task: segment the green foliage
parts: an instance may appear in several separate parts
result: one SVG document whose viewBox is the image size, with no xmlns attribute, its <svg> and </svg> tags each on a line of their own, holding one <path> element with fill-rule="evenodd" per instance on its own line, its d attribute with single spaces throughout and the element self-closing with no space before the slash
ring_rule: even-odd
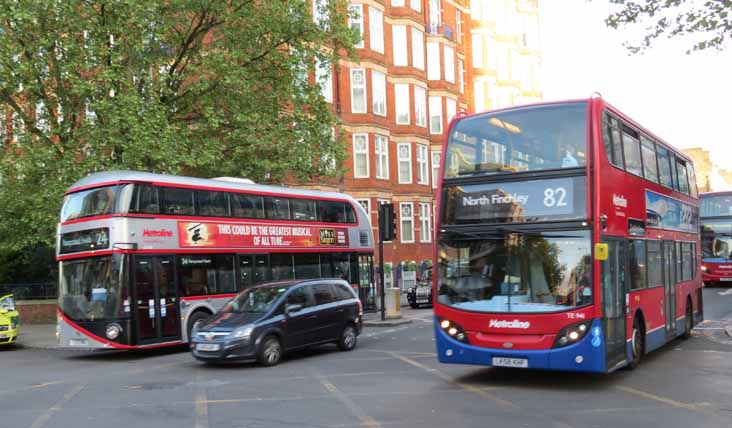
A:
<svg viewBox="0 0 732 428">
<path fill-rule="evenodd" d="M 640 44 L 626 44 L 627 48 L 635 54 L 651 46 L 658 37 L 665 35 L 669 38 L 680 36 L 691 35 L 695 40 L 691 48 L 687 50 L 687 54 L 693 51 L 711 48 L 722 50 L 726 41 L 732 34 L 732 0 L 708 0 L 691 2 L 684 0 L 609 0 L 623 8 L 609 16 L 606 20 L 608 26 L 616 29 L 632 24 L 646 23 L 646 34 Z"/>
<path fill-rule="evenodd" d="M 326 66 L 336 63 L 340 54 L 352 55 L 357 35 L 347 27 L 346 0 L 330 0 L 324 13 L 329 19 L 313 22 L 310 0 L 134 0 L 80 1 L 10 0 L 0 2 L 0 111 L 9 111 L 7 116 L 0 114 L 0 125 L 6 120 L 12 126 L 14 143 L 0 141 L 0 248 L 15 251 L 38 244 L 53 244 L 54 229 L 64 190 L 77 179 L 93 171 L 127 169 L 186 174 L 205 177 L 225 175 L 247 177 L 259 182 L 282 182 L 287 176 L 305 180 L 339 173 L 334 167 L 346 157 L 345 147 L 333 138 L 333 128 L 338 122 L 321 94 L 320 82 L 308 81 L 317 61 Z"/>
</svg>

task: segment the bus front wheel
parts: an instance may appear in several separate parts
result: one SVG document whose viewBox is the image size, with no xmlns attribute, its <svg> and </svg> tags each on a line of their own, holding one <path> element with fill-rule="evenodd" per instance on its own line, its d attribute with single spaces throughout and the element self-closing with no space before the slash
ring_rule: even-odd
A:
<svg viewBox="0 0 732 428">
<path fill-rule="evenodd" d="M 685 328 L 684 332 L 681 337 L 681 338 L 685 340 L 690 338 L 693 326 L 693 313 L 691 301 L 687 299 L 686 311 Z"/>
<path fill-rule="evenodd" d="M 189 342 L 192 340 L 191 334 L 194 326 L 198 323 L 207 320 L 211 315 L 208 313 L 200 310 L 193 313 L 189 318 L 187 325 L 187 338 Z"/>
</svg>

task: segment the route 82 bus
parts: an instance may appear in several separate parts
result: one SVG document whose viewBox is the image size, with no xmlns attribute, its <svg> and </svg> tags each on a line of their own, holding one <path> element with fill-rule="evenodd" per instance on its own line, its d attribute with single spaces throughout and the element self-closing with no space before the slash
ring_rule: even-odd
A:
<svg viewBox="0 0 732 428">
<path fill-rule="evenodd" d="M 698 270 L 698 198 L 693 165 L 689 158 L 669 146 L 598 97 L 585 100 L 539 104 L 455 118 L 451 124 L 443 154 L 435 260 L 437 270 L 433 284 L 436 345 L 440 362 L 541 369 L 595 372 L 610 372 L 625 366 L 636 367 L 643 355 L 680 336 L 688 337 L 694 325 L 702 319 L 701 279 Z"/>
<path fill-rule="evenodd" d="M 194 323 L 212 314 L 239 291 L 266 281 L 307 278 L 338 278 L 347 280 L 357 289 L 364 308 L 374 305 L 373 236 L 368 214 L 352 197 L 342 194 L 244 183 L 236 179 L 202 179 L 138 172 L 122 171 L 91 174 L 72 185 L 66 194 L 58 226 L 57 257 L 60 272 L 57 334 L 62 347 L 94 349 L 128 349 L 166 346 L 187 342 Z"/>
<path fill-rule="evenodd" d="M 711 284 L 732 281 L 732 192 L 714 192 L 701 194 L 701 231 L 702 253 L 702 277 L 704 284 Z"/>
</svg>

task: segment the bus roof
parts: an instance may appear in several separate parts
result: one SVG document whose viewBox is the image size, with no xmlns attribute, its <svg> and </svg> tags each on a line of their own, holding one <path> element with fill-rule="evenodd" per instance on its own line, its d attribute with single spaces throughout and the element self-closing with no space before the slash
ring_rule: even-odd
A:
<svg viewBox="0 0 732 428">
<path fill-rule="evenodd" d="M 321 197 L 334 199 L 347 200 L 357 204 L 351 196 L 343 193 L 265 185 L 224 180 L 199 178 L 135 171 L 109 171 L 92 173 L 74 183 L 66 193 L 72 193 L 91 188 L 123 182 L 139 182 L 154 183 L 163 185 L 200 187 L 202 188 L 239 191 L 245 192 L 268 193 L 286 196 L 300 196 Z"/>
<path fill-rule="evenodd" d="M 717 196 L 721 196 L 732 195 L 732 190 L 728 191 L 722 191 L 708 192 L 700 193 L 700 198 L 705 197 Z"/>
</svg>

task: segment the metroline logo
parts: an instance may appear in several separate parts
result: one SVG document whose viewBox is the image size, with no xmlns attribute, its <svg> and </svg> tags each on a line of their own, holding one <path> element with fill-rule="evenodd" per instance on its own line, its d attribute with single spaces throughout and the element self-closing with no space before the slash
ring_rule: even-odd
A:
<svg viewBox="0 0 732 428">
<path fill-rule="evenodd" d="M 143 232 L 143 236 L 146 237 L 171 237 L 173 236 L 173 232 L 171 230 L 163 229 L 156 230 L 150 229 L 145 229 Z"/>
<path fill-rule="evenodd" d="M 489 327 L 501 328 L 518 329 L 528 329 L 530 326 L 530 322 L 526 321 L 514 320 L 512 321 L 491 319 L 489 322 Z"/>
</svg>

